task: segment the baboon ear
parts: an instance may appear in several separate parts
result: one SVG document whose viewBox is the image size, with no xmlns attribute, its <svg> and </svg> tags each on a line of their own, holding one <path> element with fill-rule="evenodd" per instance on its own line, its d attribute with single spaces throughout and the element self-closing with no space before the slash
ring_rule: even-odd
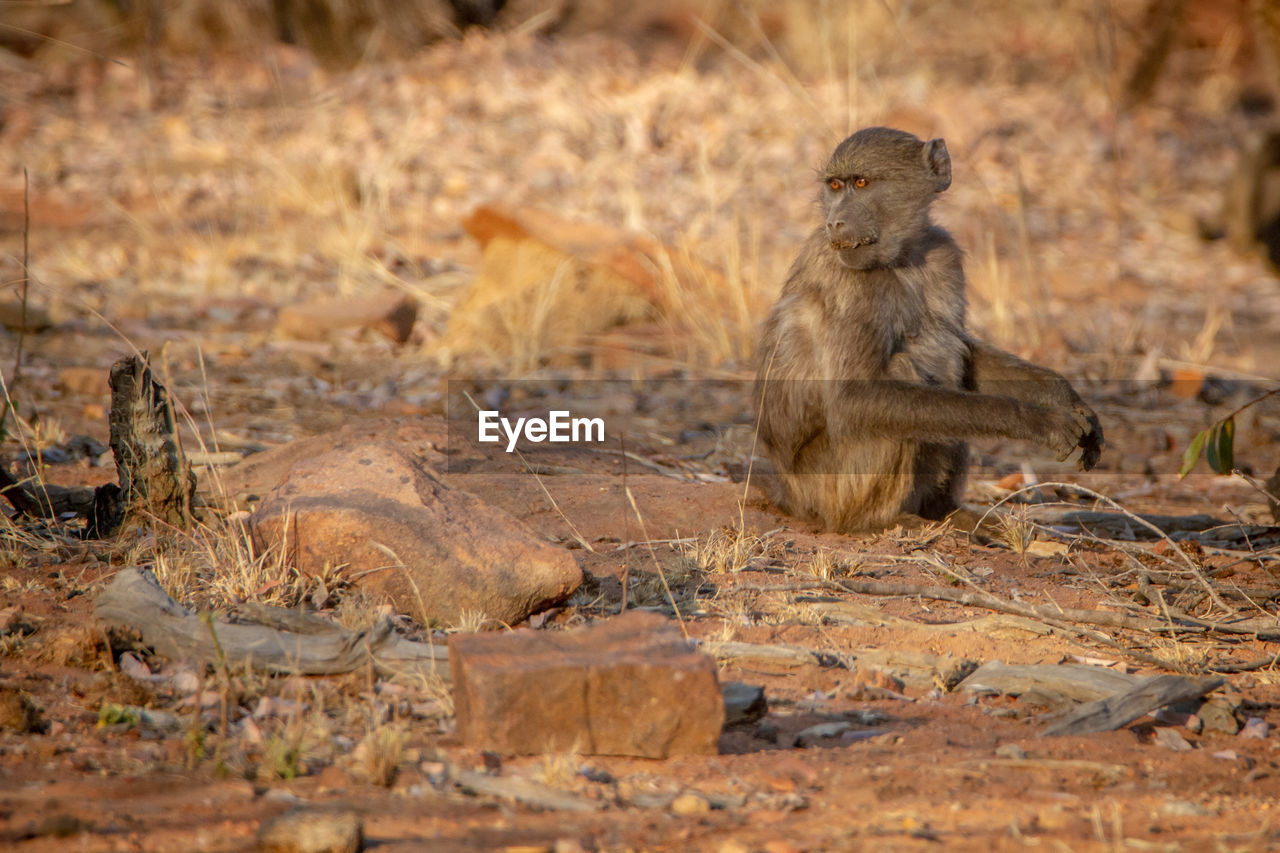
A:
<svg viewBox="0 0 1280 853">
<path fill-rule="evenodd" d="M 939 193 L 947 189 L 951 183 L 951 160 L 944 140 L 940 138 L 934 138 L 925 143 L 923 154 L 925 165 L 934 181 L 934 190 Z"/>
</svg>

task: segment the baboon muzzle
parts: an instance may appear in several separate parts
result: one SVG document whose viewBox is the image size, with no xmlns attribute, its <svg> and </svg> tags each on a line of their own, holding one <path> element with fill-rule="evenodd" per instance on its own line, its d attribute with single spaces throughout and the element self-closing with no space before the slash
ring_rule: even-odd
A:
<svg viewBox="0 0 1280 853">
<path fill-rule="evenodd" d="M 840 249 L 852 249 L 878 242 L 879 230 L 874 212 L 868 205 L 849 198 L 839 200 L 829 211 L 825 227 L 828 238 L 833 248 Z"/>
<path fill-rule="evenodd" d="M 873 227 L 850 227 L 843 216 L 834 216 L 826 222 L 826 229 L 829 240 L 833 248 L 840 249 L 851 249 L 876 243 L 879 235 Z"/>
</svg>

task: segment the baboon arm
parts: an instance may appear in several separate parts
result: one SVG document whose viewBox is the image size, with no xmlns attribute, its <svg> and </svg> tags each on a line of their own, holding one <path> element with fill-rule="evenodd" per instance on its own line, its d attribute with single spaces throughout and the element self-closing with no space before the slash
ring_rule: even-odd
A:
<svg viewBox="0 0 1280 853">
<path fill-rule="evenodd" d="M 1000 437 L 1030 440 L 1043 440 L 1050 411 L 1047 407 L 1026 403 L 1009 396 L 976 393 L 894 380 L 860 380 L 843 383 L 840 394 L 828 402 L 826 430 L 856 438 L 894 438 L 942 442 L 984 437 Z"/>
<path fill-rule="evenodd" d="M 1085 418 L 1086 428 L 1076 444 L 1082 450 L 1079 465 L 1082 470 L 1089 470 L 1097 464 L 1105 442 L 1102 428 L 1096 413 L 1078 395 L 1068 380 L 1051 370 L 1032 364 L 983 342 L 971 339 L 968 369 L 970 387 L 981 394 L 1003 395 L 1037 406 L 1059 409 L 1068 408 Z"/>
<path fill-rule="evenodd" d="M 1073 407 L 1081 401 L 1069 382 L 1056 372 L 1028 362 L 982 341 L 971 339 L 969 370 L 971 387 L 979 393 L 1006 396 L 1043 406 L 1060 406 Z"/>
</svg>

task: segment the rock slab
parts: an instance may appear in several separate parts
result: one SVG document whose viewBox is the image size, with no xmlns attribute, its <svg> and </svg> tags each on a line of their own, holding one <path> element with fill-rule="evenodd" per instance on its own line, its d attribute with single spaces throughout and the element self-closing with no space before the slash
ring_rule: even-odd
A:
<svg viewBox="0 0 1280 853">
<path fill-rule="evenodd" d="M 283 336 L 301 340 L 322 340 L 332 331 L 350 328 L 369 328 L 398 344 L 404 344 L 410 337 L 417 318 L 418 304 L 412 297 L 397 293 L 368 294 L 359 298 L 326 300 L 307 304 L 284 306 L 277 317 L 276 331 Z"/>
<path fill-rule="evenodd" d="M 563 600 L 581 584 L 583 574 L 570 553 L 543 541 L 516 518 L 466 492 L 446 486 L 423 459 L 390 441 L 354 440 L 298 462 L 263 499 L 248 521 L 256 548 L 284 547 L 286 560 L 310 576 L 338 568 L 344 578 L 387 599 L 398 610 L 426 623 L 435 620 L 450 625 L 481 615 L 494 624 L 514 625 L 538 610 Z"/>
<path fill-rule="evenodd" d="M 670 621 L 658 614 L 630 612 L 601 625 L 569 632 L 522 631 L 498 633 L 456 634 L 449 641 L 458 732 L 465 745 L 510 754 L 534 754 L 575 750 L 585 754 L 633 756 L 660 759 L 681 755 L 715 754 L 726 714 L 713 658 L 694 650 Z"/>
<path fill-rule="evenodd" d="M 364 849 L 362 822 L 354 811 L 328 811 L 313 809 L 297 809 L 266 822 L 259 830 L 256 847 L 257 853 L 357 853 Z"/>
</svg>

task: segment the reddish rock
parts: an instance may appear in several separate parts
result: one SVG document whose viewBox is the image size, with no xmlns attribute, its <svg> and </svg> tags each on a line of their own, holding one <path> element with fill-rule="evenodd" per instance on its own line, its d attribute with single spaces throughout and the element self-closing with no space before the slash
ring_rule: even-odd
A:
<svg viewBox="0 0 1280 853">
<path fill-rule="evenodd" d="M 23 331 L 29 333 L 37 333 L 45 331 L 53 325 L 48 312 L 30 303 L 24 309 L 21 303 L 16 301 L 5 301 L 0 303 L 0 326 L 12 332 Z"/>
<path fill-rule="evenodd" d="M 282 308 L 277 318 L 276 329 L 281 335 L 303 340 L 321 339 L 331 331 L 347 328 L 367 327 L 398 343 L 405 343 L 411 334 L 417 315 L 417 303 L 412 297 L 395 292 L 352 299 L 338 299 Z"/>
<path fill-rule="evenodd" d="M 353 421 L 334 430 L 283 444 L 255 453 L 223 473 L 220 479 L 222 488 L 228 497 L 243 499 L 242 505 L 259 500 L 284 480 L 295 467 L 304 462 L 331 451 L 373 441 L 391 442 L 433 470 L 439 471 L 448 463 L 445 451 L 449 444 L 448 425 L 442 418 L 376 418 Z"/>
<path fill-rule="evenodd" d="M 687 317 L 687 304 L 671 298 L 673 293 L 722 293 L 725 275 L 648 236 L 602 224 L 569 220 L 546 210 L 483 205 L 461 223 L 483 248 L 483 260 L 477 275 L 459 297 L 451 313 L 444 340 L 451 352 L 500 357 L 504 363 L 533 356 L 577 361 L 575 348 L 590 342 L 593 350 L 601 348 L 596 336 L 616 334 L 619 326 L 644 325 L 644 341 L 665 352 L 687 346 L 685 337 L 673 333 Z M 635 349 L 635 342 L 624 343 L 624 349 Z"/>
<path fill-rule="evenodd" d="M 498 623 L 515 624 L 540 609 L 566 598 L 582 581 L 582 572 L 569 552 L 538 539 L 521 521 L 468 493 L 447 487 L 420 457 L 392 441 L 353 441 L 297 462 L 281 482 L 270 491 L 248 521 L 256 547 L 284 546 L 287 560 L 305 574 L 317 574 L 329 567 L 341 567 L 342 576 L 387 598 L 397 609 L 425 622 L 432 619 L 456 625 L 465 614 L 481 615 Z"/>
<path fill-rule="evenodd" d="M 458 732 L 466 745 L 512 754 L 535 754 L 576 749 L 585 754 L 624 755 L 660 759 L 678 755 L 716 753 L 725 713 L 713 658 L 692 649 L 672 622 L 657 614 L 630 612 L 601 625 L 570 632 L 526 631 L 453 635 L 449 644 Z"/>
</svg>

